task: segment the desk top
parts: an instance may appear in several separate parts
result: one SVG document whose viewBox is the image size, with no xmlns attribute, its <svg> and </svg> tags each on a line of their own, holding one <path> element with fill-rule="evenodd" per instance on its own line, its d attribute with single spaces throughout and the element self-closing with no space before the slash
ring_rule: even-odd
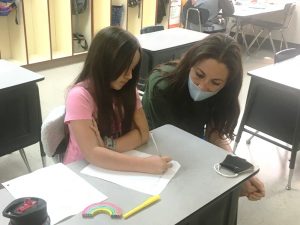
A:
<svg viewBox="0 0 300 225">
<path fill-rule="evenodd" d="M 268 3 L 253 3 L 240 1 L 241 3 L 241 5 L 234 5 L 235 9 L 233 16 L 238 17 L 245 17 L 258 15 L 268 13 L 270 13 L 283 10 L 285 5 L 285 3 L 272 3 L 274 4 Z"/>
<path fill-rule="evenodd" d="M 36 82 L 43 80 L 44 78 L 43 76 L 24 68 L 12 63 L 5 60 L 0 60 L 0 90 L 19 85 L 27 83 Z"/>
<path fill-rule="evenodd" d="M 181 28 L 170 28 L 172 29 L 167 29 L 159 31 L 148 33 L 142 34 L 138 36 L 137 37 L 143 49 L 151 51 L 157 51 L 188 44 L 201 40 L 207 36 L 208 36 L 208 34 L 195 31 Z"/>
<path fill-rule="evenodd" d="M 280 84 L 300 90 L 300 78 L 299 73 L 300 55 L 293 58 L 283 61 L 279 63 L 273 64 L 256 69 L 248 72 L 248 75 L 272 81 Z"/>
<path fill-rule="evenodd" d="M 61 223 L 63 225 L 85 224 L 134 225 L 140 224 L 147 225 L 172 225 L 176 224 L 217 198 L 231 191 L 238 186 L 246 179 L 255 174 L 258 170 L 254 172 L 241 175 L 235 178 L 226 178 L 221 176 L 214 171 L 213 164 L 223 161 L 227 153 L 223 150 L 180 129 L 170 125 L 166 125 L 153 130 L 158 147 L 163 155 L 169 155 L 181 164 L 180 169 L 161 194 L 161 199 L 160 201 L 136 214 L 126 220 L 111 219 L 108 215 L 101 214 L 91 219 L 85 219 L 79 214 Z M 111 202 L 122 208 L 123 212 L 126 212 L 138 205 L 150 196 L 94 177 L 91 177 L 78 172 L 88 164 L 84 161 L 80 161 L 69 165 L 70 168 L 107 196 L 107 201 Z M 11 195 L 4 189 L 0 191 L 0 212 L 12 199 Z M 137 149 L 152 154 L 156 154 L 153 143 L 151 141 Z M 6 224 L 7 220 L 0 215 L 0 224 Z"/>
</svg>

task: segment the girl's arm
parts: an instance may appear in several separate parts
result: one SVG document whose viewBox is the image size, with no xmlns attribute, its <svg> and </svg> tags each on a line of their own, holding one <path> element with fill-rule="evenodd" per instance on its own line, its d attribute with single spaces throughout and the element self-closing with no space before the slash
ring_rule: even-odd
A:
<svg viewBox="0 0 300 225">
<path fill-rule="evenodd" d="M 124 135 L 115 140 L 116 142 L 116 151 L 120 152 L 124 152 L 135 148 L 140 146 L 148 141 L 149 137 L 149 129 L 146 117 L 143 109 L 142 107 L 137 110 L 136 110 L 134 114 L 133 129 Z"/>
<path fill-rule="evenodd" d="M 171 158 L 167 157 L 152 156 L 145 158 L 136 157 L 130 156 L 123 154 L 117 152 L 103 147 L 103 143 L 102 139 L 99 139 L 94 131 L 91 127 L 93 124 L 92 120 L 74 120 L 69 122 L 69 128 L 71 132 L 74 136 L 85 159 L 90 163 L 97 166 L 107 169 L 123 171 L 145 172 L 146 173 L 160 174 L 164 172 L 171 166 L 170 162 Z M 100 143 L 102 140 L 102 144 Z"/>
</svg>

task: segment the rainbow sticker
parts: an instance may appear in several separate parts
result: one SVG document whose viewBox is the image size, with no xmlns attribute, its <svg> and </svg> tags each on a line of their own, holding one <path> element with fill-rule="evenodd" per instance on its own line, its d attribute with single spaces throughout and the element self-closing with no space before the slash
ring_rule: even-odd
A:
<svg viewBox="0 0 300 225">
<path fill-rule="evenodd" d="M 90 205 L 83 210 L 82 212 L 82 216 L 85 218 L 91 218 L 101 213 L 107 214 L 111 216 L 111 218 L 121 218 L 122 216 L 122 212 L 121 208 L 117 206 L 112 203 L 108 202 L 98 202 L 100 203 L 95 203 Z"/>
</svg>

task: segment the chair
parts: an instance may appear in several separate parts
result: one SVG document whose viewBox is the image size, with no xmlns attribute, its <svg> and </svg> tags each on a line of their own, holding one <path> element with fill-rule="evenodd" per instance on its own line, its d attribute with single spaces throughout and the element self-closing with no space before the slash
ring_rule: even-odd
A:
<svg viewBox="0 0 300 225">
<path fill-rule="evenodd" d="M 193 25 L 195 26 L 197 27 L 197 31 L 201 32 L 202 30 L 202 26 L 201 19 L 200 15 L 201 15 L 200 11 L 196 8 L 188 8 L 185 22 L 185 28 L 188 29 L 193 29 L 193 26 L 192 28 Z"/>
<path fill-rule="evenodd" d="M 64 161 L 63 160 L 64 154 L 66 150 L 68 142 L 68 135 L 66 135 L 64 122 L 65 112 L 65 106 L 63 105 L 53 109 L 48 115 L 44 121 L 41 128 L 41 139 L 46 155 L 50 157 L 53 157 L 55 161 L 60 162 Z"/>
<path fill-rule="evenodd" d="M 245 27 L 251 24 L 252 17 L 248 17 L 246 18 L 234 18 L 234 22 L 232 26 L 229 28 L 228 33 L 230 36 L 233 32 L 233 38 L 236 40 L 238 40 L 239 35 L 240 35 L 242 39 L 242 43 L 244 44 L 247 55 L 249 53 L 248 50 L 248 44 L 246 38 L 246 34 L 244 30 L 244 26 Z M 254 30 L 252 26 L 252 28 L 254 34 Z"/>
<path fill-rule="evenodd" d="M 25 164 L 29 172 L 32 172 L 25 153 L 24 148 L 34 144 L 39 143 L 43 166 L 45 166 L 44 156 L 45 155 L 41 141 L 40 133 L 42 121 L 41 116 L 39 94 L 38 86 L 35 84 L 25 84 L 5 89 L 1 89 L 0 94 L 0 156 L 6 155 L 19 150 Z"/>
<path fill-rule="evenodd" d="M 190 8 L 186 10 L 188 11 L 187 12 L 185 24 L 185 28 L 188 29 L 194 30 L 205 33 L 212 33 L 225 32 L 226 30 L 226 19 L 220 18 L 219 20 L 223 22 L 218 23 L 214 23 L 209 21 L 203 24 L 202 25 L 201 18 L 201 12 L 196 8 Z M 204 10 L 202 13 L 205 12 Z"/>
<path fill-rule="evenodd" d="M 141 28 L 140 33 L 141 34 L 154 32 L 162 30 L 164 30 L 164 26 L 162 25 L 152 25 L 154 26 L 149 26 Z"/>
<path fill-rule="evenodd" d="M 299 55 L 300 51 L 295 48 L 289 48 L 282 50 L 276 53 L 274 57 L 274 63 L 282 62 L 283 61 L 294 57 L 298 55 Z"/>
<path fill-rule="evenodd" d="M 266 40 L 268 37 L 269 39 L 274 53 L 276 53 L 276 49 L 272 37 L 272 32 L 276 31 L 280 32 L 281 36 L 280 45 L 280 50 L 282 50 L 283 44 L 284 43 L 285 44 L 285 48 L 289 48 L 286 40 L 284 36 L 284 31 L 288 29 L 291 20 L 296 7 L 297 6 L 293 3 L 287 3 L 284 8 L 283 13 L 283 18 L 282 22 L 276 22 L 266 21 L 257 19 L 253 19 L 252 18 L 251 23 L 253 27 L 258 27 L 260 30 L 257 34 L 253 39 L 248 48 L 249 51 L 250 49 L 253 45 L 264 32 L 268 33 L 267 34 L 259 44 L 257 50 L 259 50 L 262 45 Z"/>
<path fill-rule="evenodd" d="M 291 182 L 295 165 L 296 155 L 300 145 L 300 103 L 297 95 L 292 91 L 276 84 L 265 80 L 252 77 L 247 98 L 245 109 L 237 134 L 234 146 L 234 152 L 235 152 L 243 131 L 244 131 L 253 135 L 246 141 L 247 145 L 251 143 L 251 139 L 255 136 L 267 141 L 287 150 L 291 151 L 291 158 L 289 166 L 290 169 L 288 181 L 286 188 L 287 190 L 291 190 Z M 275 54 L 274 62 L 277 63 L 293 57 L 299 53 L 296 49 L 292 48 L 283 50 Z M 251 127 L 257 131 L 252 131 L 246 127 Z"/>
</svg>

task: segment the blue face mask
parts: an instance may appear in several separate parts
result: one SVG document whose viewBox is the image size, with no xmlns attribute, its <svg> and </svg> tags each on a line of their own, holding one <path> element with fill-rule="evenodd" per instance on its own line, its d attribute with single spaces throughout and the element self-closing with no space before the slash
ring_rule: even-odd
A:
<svg viewBox="0 0 300 225">
<path fill-rule="evenodd" d="M 209 92 L 201 90 L 198 86 L 194 84 L 189 75 L 188 84 L 189 91 L 191 98 L 195 101 L 201 101 L 213 96 L 218 93 L 218 91 L 214 92 Z"/>
</svg>

